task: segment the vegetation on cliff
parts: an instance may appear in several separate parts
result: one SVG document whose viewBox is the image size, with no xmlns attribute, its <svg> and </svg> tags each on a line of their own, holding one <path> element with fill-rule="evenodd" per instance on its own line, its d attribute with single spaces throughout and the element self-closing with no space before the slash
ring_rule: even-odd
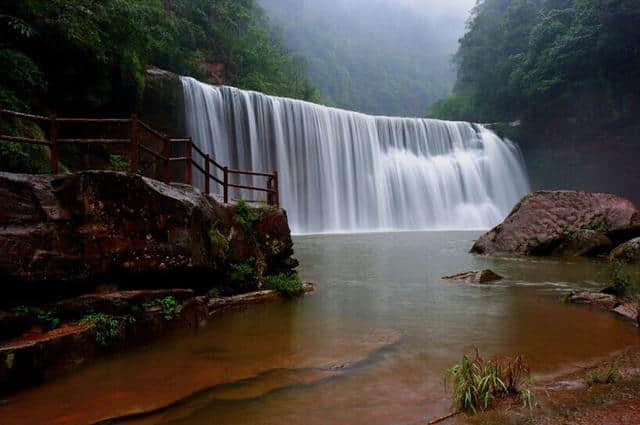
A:
<svg viewBox="0 0 640 425">
<path fill-rule="evenodd" d="M 438 117 L 486 122 L 523 120 L 532 121 L 552 120 L 559 113 L 586 123 L 606 117 L 619 117 L 630 114 L 637 106 L 640 93 L 637 81 L 640 76 L 640 3 L 634 0 L 484 0 L 473 9 L 467 32 L 461 40 L 455 59 L 458 69 L 458 76 L 453 95 L 439 103 L 433 113 Z"/>
</svg>

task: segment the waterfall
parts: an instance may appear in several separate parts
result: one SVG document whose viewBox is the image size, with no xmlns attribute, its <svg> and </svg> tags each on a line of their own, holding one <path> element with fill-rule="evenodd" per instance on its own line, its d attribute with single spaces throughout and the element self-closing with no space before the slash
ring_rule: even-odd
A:
<svg viewBox="0 0 640 425">
<path fill-rule="evenodd" d="M 233 168 L 258 171 L 279 171 L 280 203 L 287 211 L 293 233 L 356 232 L 390 230 L 487 229 L 501 221 L 520 198 L 530 190 L 520 152 L 516 145 L 499 137 L 482 125 L 426 119 L 372 116 L 285 98 L 280 98 L 224 86 L 211 86 L 183 76 L 187 131 L 197 145 L 221 163 Z M 265 186 L 264 179 L 254 178 L 241 181 Z M 255 192 L 235 194 L 251 200 L 256 199 Z"/>
</svg>

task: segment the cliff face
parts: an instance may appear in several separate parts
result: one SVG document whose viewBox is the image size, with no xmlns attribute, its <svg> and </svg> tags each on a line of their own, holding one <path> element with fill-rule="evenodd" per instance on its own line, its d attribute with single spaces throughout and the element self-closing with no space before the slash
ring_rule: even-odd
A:
<svg viewBox="0 0 640 425">
<path fill-rule="evenodd" d="M 230 294 L 258 288 L 263 276 L 288 271 L 295 262 L 291 257 L 293 250 L 286 213 L 274 207 L 225 204 L 186 185 L 167 185 L 151 179 L 112 172 L 84 172 L 62 176 L 27 175 L 0 173 L 0 197 L 3 207 L 0 211 L 0 277 L 3 289 L 3 305 L 25 299 L 61 297 L 82 294 L 104 285 L 130 289 L 183 287 L 204 291 L 214 287 Z M 253 271 L 245 280 L 229 278 L 229 269 L 244 264 Z"/>
</svg>

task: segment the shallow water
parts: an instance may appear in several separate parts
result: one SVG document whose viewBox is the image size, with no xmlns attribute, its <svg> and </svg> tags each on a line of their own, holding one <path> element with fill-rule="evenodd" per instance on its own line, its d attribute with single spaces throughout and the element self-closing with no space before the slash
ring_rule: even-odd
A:
<svg viewBox="0 0 640 425">
<path fill-rule="evenodd" d="M 0 407 L 2 424 L 47 423 L 57 424 L 82 423 L 165 407 L 151 414 L 119 422 L 144 424 L 412 424 L 446 413 L 450 402 L 442 388 L 443 370 L 476 346 L 484 354 L 526 354 L 535 375 L 558 373 L 640 342 L 639 330 L 614 316 L 558 302 L 560 292 L 575 287 L 596 287 L 607 278 L 602 263 L 580 260 L 489 259 L 466 254 L 479 232 L 403 233 L 307 236 L 295 238 L 296 252 L 301 261 L 301 277 L 318 283 L 316 293 L 299 300 L 256 306 L 218 316 L 206 327 L 187 335 L 100 360 L 73 373 L 18 394 Z M 508 278 L 503 283 L 485 286 L 458 284 L 440 280 L 441 276 L 488 267 Z"/>
</svg>

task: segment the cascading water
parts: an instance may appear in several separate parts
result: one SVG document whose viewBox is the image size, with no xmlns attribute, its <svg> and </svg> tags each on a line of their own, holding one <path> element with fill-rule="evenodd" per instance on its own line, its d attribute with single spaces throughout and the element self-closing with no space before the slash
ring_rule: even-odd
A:
<svg viewBox="0 0 640 425">
<path fill-rule="evenodd" d="M 187 130 L 197 145 L 220 163 L 239 169 L 279 172 L 281 203 L 288 213 L 291 227 L 295 233 L 347 232 L 436 229 L 485 229 L 497 224 L 529 189 L 519 149 L 508 140 L 503 140 L 484 127 L 464 122 L 451 122 L 427 119 L 377 117 L 233 88 L 207 85 L 183 76 Z M 244 199 L 255 199 L 255 193 L 242 192 Z M 264 178 L 258 185 L 265 187 Z"/>
</svg>

